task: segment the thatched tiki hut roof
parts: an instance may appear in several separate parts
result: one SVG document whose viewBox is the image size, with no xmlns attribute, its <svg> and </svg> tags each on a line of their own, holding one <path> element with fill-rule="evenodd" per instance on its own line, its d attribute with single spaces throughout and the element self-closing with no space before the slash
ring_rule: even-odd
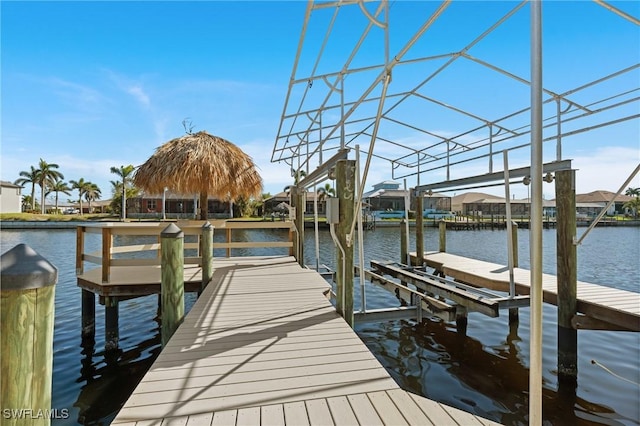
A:
<svg viewBox="0 0 640 426">
<path fill-rule="evenodd" d="M 222 199 L 234 201 L 240 198 L 247 198 L 260 195 L 262 191 L 262 180 L 251 157 L 231 142 L 203 131 L 194 134 L 188 134 L 170 141 L 157 148 L 156 152 L 142 165 L 137 170 L 134 177 L 134 185 L 150 192 L 163 193 L 165 186 L 175 192 L 200 194 L 200 219 L 207 220 L 207 200 L 209 195 Z"/>
</svg>

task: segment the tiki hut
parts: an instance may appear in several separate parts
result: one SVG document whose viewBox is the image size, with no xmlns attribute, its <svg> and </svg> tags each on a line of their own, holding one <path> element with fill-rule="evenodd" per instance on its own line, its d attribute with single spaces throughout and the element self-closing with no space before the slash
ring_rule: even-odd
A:
<svg viewBox="0 0 640 426">
<path fill-rule="evenodd" d="M 166 187 L 175 192 L 200 195 L 200 219 L 207 220 L 207 201 L 209 196 L 232 201 L 253 196 L 260 196 L 262 189 L 262 180 L 251 157 L 231 142 L 202 131 L 174 139 L 160 146 L 146 162 L 137 169 L 134 178 L 135 185 L 149 192 L 162 193 Z"/>
</svg>

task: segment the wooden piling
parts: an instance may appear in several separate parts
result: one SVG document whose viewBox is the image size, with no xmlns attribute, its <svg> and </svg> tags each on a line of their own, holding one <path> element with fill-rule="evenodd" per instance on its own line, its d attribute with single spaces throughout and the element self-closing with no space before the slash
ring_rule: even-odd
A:
<svg viewBox="0 0 640 426">
<path fill-rule="evenodd" d="M 337 285 L 337 310 L 352 328 L 354 323 L 353 310 L 354 255 L 354 247 L 353 242 L 347 242 L 347 236 L 351 229 L 351 225 L 355 216 L 354 202 L 355 188 L 355 160 L 338 160 L 336 166 L 336 191 L 339 202 L 339 222 L 336 226 L 336 232 L 337 238 L 345 253 L 343 258 L 341 251 L 337 249 L 337 271 L 336 275 Z"/>
<path fill-rule="evenodd" d="M 203 224 L 202 231 L 201 245 L 202 271 L 202 279 L 201 288 L 199 294 L 201 293 L 212 279 L 213 271 L 213 240 L 214 228 L 212 224 L 208 221 Z"/>
<path fill-rule="evenodd" d="M 298 243 L 299 237 L 299 229 L 297 220 L 297 216 L 295 213 L 293 216 L 294 233 L 293 246 L 293 255 L 298 262 L 299 260 L 299 252 L 298 254 L 299 247 Z M 291 207 L 297 211 L 297 203 L 298 199 L 297 195 L 298 189 L 296 186 L 290 186 L 289 191 L 290 203 Z M 288 213 L 290 216 L 291 212 Z"/>
<path fill-rule="evenodd" d="M 81 334 L 82 338 L 95 338 L 95 294 L 89 290 L 81 289 L 81 328 L 82 326 Z"/>
<path fill-rule="evenodd" d="M 305 230 L 304 226 L 305 200 L 305 196 L 304 192 L 302 188 L 297 188 L 296 195 L 296 200 L 295 204 L 296 208 L 295 213 L 295 220 L 297 231 L 297 260 L 301 267 L 305 268 L 304 249 L 304 234 Z"/>
<path fill-rule="evenodd" d="M 55 286 L 58 276 L 58 270 L 26 244 L 19 244 L 1 256 L 0 265 L 2 284 L 0 291 L 0 365 L 2 377 L 0 388 L 0 411 L 14 409 L 30 409 L 34 412 L 51 409 L 51 397 L 55 295 Z M 2 416 L 2 424 L 12 426 L 26 423 L 24 418 Z M 37 424 L 50 425 L 50 418 L 38 419 Z"/>
<path fill-rule="evenodd" d="M 439 223 L 439 252 L 446 252 L 446 223 L 444 220 L 440 220 Z"/>
<path fill-rule="evenodd" d="M 564 170 L 555 172 L 557 231 L 557 258 L 558 332 L 558 375 L 560 380 L 577 381 L 577 330 L 572 327 L 572 319 L 577 313 L 577 254 L 574 242 L 576 234 L 575 170 Z"/>
<path fill-rule="evenodd" d="M 118 349 L 119 343 L 119 300 L 115 297 L 106 296 L 105 299 L 105 351 L 114 351 Z"/>
<path fill-rule="evenodd" d="M 408 264 L 407 255 L 408 257 L 408 244 L 406 232 L 406 219 L 402 219 L 400 222 L 400 263 Z"/>
<path fill-rule="evenodd" d="M 423 208 L 423 204 L 424 198 L 422 192 L 418 191 L 416 195 L 416 255 L 415 266 L 422 266 L 424 262 L 424 233 Z"/>
<path fill-rule="evenodd" d="M 466 335 L 468 326 L 468 310 L 465 306 L 457 305 L 456 308 L 456 326 L 457 332 L 463 335 Z"/>
<path fill-rule="evenodd" d="M 512 245 L 513 263 L 513 267 L 517 268 L 519 264 L 518 255 L 518 225 L 516 221 L 512 221 L 511 231 L 512 235 Z M 519 320 L 519 308 L 509 308 L 509 324 L 516 324 Z"/>
<path fill-rule="evenodd" d="M 161 234 L 161 283 L 162 305 L 162 325 L 161 336 L 162 346 L 164 347 L 184 318 L 184 233 L 179 227 L 172 223 L 163 230 Z"/>
</svg>

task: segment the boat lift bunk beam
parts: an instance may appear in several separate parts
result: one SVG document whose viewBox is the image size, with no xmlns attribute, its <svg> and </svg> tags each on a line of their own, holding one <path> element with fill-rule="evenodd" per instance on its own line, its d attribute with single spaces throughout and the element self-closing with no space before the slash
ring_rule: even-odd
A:
<svg viewBox="0 0 640 426">
<path fill-rule="evenodd" d="M 512 298 L 439 277 L 434 276 L 396 262 L 381 262 L 371 260 L 371 268 L 381 275 L 388 275 L 415 286 L 419 289 L 432 295 L 444 298 L 465 307 L 470 311 L 478 312 L 491 317 L 499 317 L 499 309 L 504 309 L 529 306 L 529 296 L 517 296 Z"/>
</svg>

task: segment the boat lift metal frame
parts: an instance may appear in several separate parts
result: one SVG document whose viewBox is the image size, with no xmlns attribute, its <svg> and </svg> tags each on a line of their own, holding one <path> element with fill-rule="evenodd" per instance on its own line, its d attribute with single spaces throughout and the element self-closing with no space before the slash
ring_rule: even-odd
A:
<svg viewBox="0 0 640 426">
<path fill-rule="evenodd" d="M 437 20 L 450 18 L 445 12 L 453 2 L 446 0 L 441 2 L 396 55 L 390 56 L 390 3 L 386 0 L 374 3 L 374 11 L 370 10 L 364 0 L 353 0 L 318 2 L 309 0 L 279 127 L 272 154 L 271 162 L 284 162 L 293 168 L 310 170 L 312 160 L 323 165 L 323 154 L 358 144 L 364 147 L 362 139 L 369 139 L 368 147 L 362 150 L 367 159 L 359 186 L 358 207 L 361 200 L 372 157 L 389 161 L 393 180 L 415 176 L 417 183 L 443 169 L 446 175 L 442 185 L 452 187 L 452 171 L 458 171 L 460 166 L 486 160 L 487 175 L 493 175 L 493 160 L 495 155 L 505 156 L 516 150 L 530 148 L 532 215 L 530 247 L 531 255 L 531 330 L 529 422 L 533 425 L 542 424 L 542 358 L 541 354 L 542 294 L 541 286 L 542 256 L 542 180 L 543 168 L 542 147 L 545 142 L 555 141 L 556 162 L 563 161 L 563 138 L 633 120 L 639 121 L 640 91 L 639 78 L 631 79 L 631 85 L 601 97 L 578 101 L 578 95 L 584 95 L 588 89 L 616 79 L 640 74 L 640 63 L 634 63 L 575 88 L 561 93 L 542 86 L 542 6 L 540 0 L 523 1 L 514 6 L 476 37 L 460 49 L 439 55 L 406 57 L 419 40 L 428 36 L 428 30 Z M 449 70 L 451 65 L 460 62 L 472 63 L 530 88 L 530 105 L 499 117 L 491 117 L 453 105 L 422 92 L 422 88 L 437 76 Z M 470 50 L 526 5 L 530 4 L 530 80 L 469 54 Z M 345 9 L 359 7 L 368 22 L 346 61 L 337 70 L 321 73 L 318 69 L 339 16 Z M 425 128 L 424 122 L 416 123 L 393 117 L 390 113 L 406 101 L 417 99 L 478 123 L 452 136 Z M 312 12 L 330 8 L 334 10 L 310 74 L 300 75 L 298 69 Z M 417 82 L 411 89 L 394 92 L 390 81 L 394 68 L 411 66 L 444 59 L 444 64 Z M 352 66 L 355 57 L 373 31 L 383 31 L 383 63 L 357 67 Z M 378 137 L 380 126 L 397 125 L 426 136 L 423 145 L 418 148 L 383 135 Z M 378 73 L 371 83 L 357 97 L 345 100 L 345 78 L 372 73 Z M 603 12 L 615 14 L 632 25 L 640 26 L 640 20 L 602 0 L 595 0 L 594 4 L 602 7 Z M 525 124 L 509 125 L 509 120 L 528 115 L 531 119 Z M 486 183 L 481 173 L 470 177 L 463 173 L 461 183 L 465 179 Z M 393 149 L 394 156 L 379 151 L 376 144 L 386 144 Z M 556 103 L 555 113 L 544 116 L 543 105 Z M 292 102 L 292 93 L 300 88 L 302 92 L 299 103 Z M 308 106 L 306 99 L 320 99 L 320 105 Z M 366 107 L 377 104 L 375 116 L 368 113 Z M 596 123 L 585 118 L 604 117 Z M 334 95 L 339 96 L 339 102 L 330 102 Z M 318 87 L 325 87 L 323 93 L 317 93 Z M 567 123 L 575 127 L 566 131 Z M 388 100 L 394 102 L 389 106 L 384 105 Z"/>
</svg>

